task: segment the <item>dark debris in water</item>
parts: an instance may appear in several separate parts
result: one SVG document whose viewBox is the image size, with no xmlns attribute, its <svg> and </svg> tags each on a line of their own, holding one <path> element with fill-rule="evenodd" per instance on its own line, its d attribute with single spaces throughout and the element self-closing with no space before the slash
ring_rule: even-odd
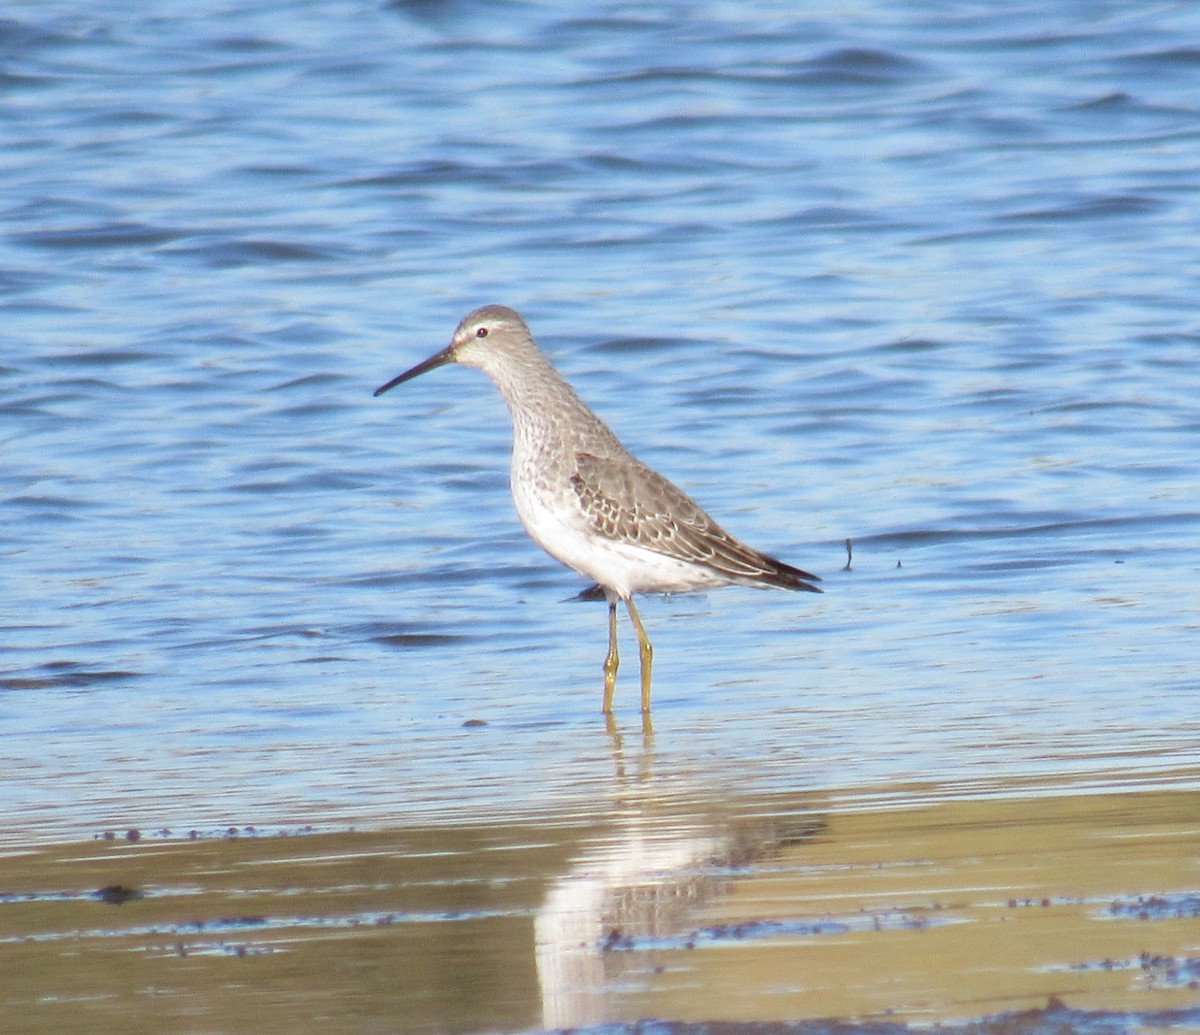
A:
<svg viewBox="0 0 1200 1035">
<path fill-rule="evenodd" d="M 63 902 L 96 901 L 107 904 L 120 905 L 147 897 L 148 892 L 135 887 L 119 884 L 111 884 L 92 890 L 56 890 L 13 892 L 0 891 L 0 904 L 40 902 Z"/>
<path fill-rule="evenodd" d="M 131 843 L 136 843 L 146 836 L 162 840 L 181 839 L 196 841 L 202 840 L 300 836 L 336 832 L 309 824 L 291 828 L 261 828 L 252 824 L 240 825 L 207 830 L 191 829 L 180 831 L 165 827 L 146 833 L 134 827 L 120 833 L 110 828 L 96 835 L 94 839 L 113 842 L 122 840 Z M 354 832 L 352 827 L 344 829 L 346 833 Z"/>
<path fill-rule="evenodd" d="M 575 1035 L 914 1035 L 935 1032 L 939 1035 L 1134 1035 L 1148 1029 L 1191 1029 L 1200 1026 L 1200 1006 L 1158 1011 L 1094 1011 L 1073 1009 L 1053 997 L 1044 1008 L 1005 1013 L 970 1021 L 916 1026 L 886 1021 L 857 1022 L 835 1019 L 776 1022 L 680 1022 L 656 1020 L 642 1020 L 632 1024 L 608 1024 L 572 1029 Z"/>
<path fill-rule="evenodd" d="M 1139 896 L 1133 899 L 1118 899 L 1113 901 L 1108 908 L 1107 913 L 1114 918 L 1148 920 L 1163 920 L 1193 918 L 1200 918 L 1200 893 L 1191 892 L 1161 895 Z"/>
<path fill-rule="evenodd" d="M 838 917 L 794 919 L 766 919 L 709 926 L 673 936 L 654 935 L 640 936 L 615 927 L 608 930 L 600 943 L 603 952 L 677 948 L 693 949 L 705 945 L 775 938 L 809 938 L 854 931 L 877 930 L 918 930 L 954 922 L 954 918 L 941 912 L 940 906 L 929 910 L 868 912 Z"/>
<path fill-rule="evenodd" d="M 106 830 L 96 839 L 102 839 L 108 841 L 116 841 L 119 837 L 131 843 L 137 843 L 141 838 L 141 831 L 136 828 L 130 828 L 120 835 L 114 830 Z"/>
<path fill-rule="evenodd" d="M 1143 952 L 1133 959 L 1116 959 L 1108 958 L 1073 965 L 1070 969 L 1080 971 L 1129 971 L 1140 970 L 1147 986 L 1154 988 L 1187 988 L 1200 991 L 1200 957 L 1180 957 Z"/>
<path fill-rule="evenodd" d="M 136 888 L 115 884 L 102 887 L 94 893 L 94 897 L 105 903 L 115 905 L 122 905 L 129 901 L 140 899 L 144 897 L 144 892 Z"/>
</svg>

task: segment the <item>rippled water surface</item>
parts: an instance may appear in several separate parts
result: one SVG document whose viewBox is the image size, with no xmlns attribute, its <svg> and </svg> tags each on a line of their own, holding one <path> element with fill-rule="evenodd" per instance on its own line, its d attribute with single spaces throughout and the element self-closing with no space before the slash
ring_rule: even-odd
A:
<svg viewBox="0 0 1200 1035">
<path fill-rule="evenodd" d="M 1200 755 L 1200 247 L 1200 5 L 822 5 L 439 2 L 189 4 L 160 1 L 0 6 L 0 809 L 3 839 L 16 847 L 89 838 L 105 828 L 211 832 L 233 826 L 387 830 L 490 823 L 524 838 L 529 824 L 587 824 L 637 738 L 639 764 L 676 792 L 702 797 L 823 794 L 902 809 L 917 800 L 1193 788 Z M 732 590 L 645 601 L 641 611 L 656 648 L 654 734 L 644 740 L 636 702 L 636 649 L 626 626 L 615 728 L 599 719 L 604 605 L 570 599 L 585 585 L 525 538 L 507 495 L 508 414 L 477 372 L 446 368 L 374 400 L 371 389 L 444 345 L 463 312 L 492 300 L 518 307 L 560 368 L 633 450 L 694 495 L 733 533 L 824 578 L 824 596 Z"/>
</svg>

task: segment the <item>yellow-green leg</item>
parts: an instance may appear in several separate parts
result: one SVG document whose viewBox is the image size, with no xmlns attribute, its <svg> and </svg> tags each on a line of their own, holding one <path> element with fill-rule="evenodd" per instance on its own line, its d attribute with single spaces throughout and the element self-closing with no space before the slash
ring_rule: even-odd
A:
<svg viewBox="0 0 1200 1035">
<path fill-rule="evenodd" d="M 648 714 L 650 710 L 651 684 L 651 672 L 653 653 L 653 649 L 634 604 L 631 595 L 625 601 L 639 641 L 639 646 L 641 669 L 641 709 L 643 714 Z"/>
<path fill-rule="evenodd" d="M 609 600 L 609 648 L 603 665 L 604 679 L 603 714 L 611 715 L 614 692 L 619 661 L 617 642 L 617 602 L 614 598 Z"/>
</svg>

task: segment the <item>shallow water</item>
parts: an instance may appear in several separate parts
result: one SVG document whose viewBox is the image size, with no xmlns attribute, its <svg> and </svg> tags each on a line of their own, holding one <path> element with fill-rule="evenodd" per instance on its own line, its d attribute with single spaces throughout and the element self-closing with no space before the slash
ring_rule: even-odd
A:
<svg viewBox="0 0 1200 1035">
<path fill-rule="evenodd" d="M 0 18 L 0 211 L 0 660 L 0 838 L 15 849 L 85 842 L 101 830 L 277 829 L 395 833 L 478 827 L 518 851 L 540 824 L 588 827 L 627 757 L 732 817 L 766 799 L 828 796 L 892 811 L 944 800 L 1186 792 L 1196 786 L 1200 534 L 1200 314 L 1195 273 L 1200 8 L 1087 4 L 989 9 L 876 4 L 793 13 L 756 5 L 315 4 L 195 6 L 161 3 L 16 7 Z M 462 312 L 487 300 L 515 305 L 580 392 L 636 452 L 695 495 L 732 532 L 825 578 L 822 598 L 739 590 L 647 601 L 641 609 L 656 648 L 653 751 L 642 749 L 632 637 L 625 636 L 615 743 L 598 716 L 605 609 L 570 599 L 583 585 L 524 538 L 506 492 L 507 416 L 491 385 L 472 371 L 441 370 L 375 401 L 371 389 L 443 345 Z M 1196 889 L 1194 865 L 1179 857 L 1182 887 Z M 441 1023 L 473 1031 L 467 1011 Z"/>
</svg>

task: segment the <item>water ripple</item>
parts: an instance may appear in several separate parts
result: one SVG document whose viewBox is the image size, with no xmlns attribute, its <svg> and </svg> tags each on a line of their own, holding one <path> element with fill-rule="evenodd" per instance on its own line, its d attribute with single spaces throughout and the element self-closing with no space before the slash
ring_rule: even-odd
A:
<svg viewBox="0 0 1200 1035">
<path fill-rule="evenodd" d="M 515 303 L 582 394 L 637 452 L 697 496 L 731 530 L 827 578 L 820 601 L 738 591 L 645 604 L 655 646 L 659 767 L 679 775 L 720 765 L 749 784 L 867 787 L 920 775 L 973 791 L 978 773 L 1139 784 L 1194 756 L 1197 375 L 1195 14 L 1187 8 L 900 9 L 866 3 L 850 13 L 656 6 L 393 2 L 353 11 L 308 5 L 209 12 L 162 0 L 125 18 L 57 2 L 26 7 L 0 22 L 4 93 L 0 357 L 0 505 L 3 804 L 14 828 L 61 832 L 129 811 L 183 827 L 313 810 L 373 817 L 526 807 L 597 784 L 612 755 L 591 743 L 606 633 L 603 607 L 564 605 L 584 585 L 525 541 L 508 500 L 506 412 L 473 371 L 442 370 L 378 401 L 371 389 L 444 345 L 460 313 L 484 301 Z"/>
</svg>

